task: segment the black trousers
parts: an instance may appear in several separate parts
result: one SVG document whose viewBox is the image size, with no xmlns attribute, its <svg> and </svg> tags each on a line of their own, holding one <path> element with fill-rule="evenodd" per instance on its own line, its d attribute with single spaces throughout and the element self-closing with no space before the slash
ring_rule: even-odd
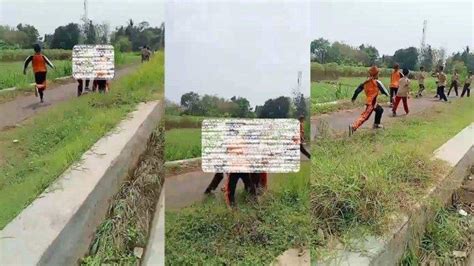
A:
<svg viewBox="0 0 474 266">
<path fill-rule="evenodd" d="M 375 114 L 374 123 L 375 125 L 379 125 L 381 123 L 382 115 L 384 111 L 383 107 L 382 107 L 378 104 L 376 104 L 376 107 L 374 109 Z"/>
<path fill-rule="evenodd" d="M 77 95 L 80 96 L 81 96 L 83 92 L 83 83 L 84 83 L 82 79 L 78 79 L 77 82 L 78 80 Z M 85 80 L 85 88 L 88 89 L 89 87 L 90 80 Z"/>
<path fill-rule="evenodd" d="M 422 92 L 426 89 L 425 88 L 424 84 L 419 84 L 419 89 L 417 95 L 418 96 L 422 96 Z"/>
<path fill-rule="evenodd" d="M 237 184 L 240 178 L 243 182 L 244 183 L 245 189 L 250 195 L 255 196 L 256 194 L 256 190 L 255 185 L 252 181 L 251 174 L 247 173 L 233 173 L 229 174 L 228 182 L 226 188 L 226 199 L 228 203 L 231 207 L 235 205 L 235 193 Z"/>
<path fill-rule="evenodd" d="M 392 87 L 390 87 L 390 103 L 393 103 L 394 98 L 396 95 L 398 91 L 398 88 Z"/>
<path fill-rule="evenodd" d="M 458 95 L 458 82 L 456 81 L 452 81 L 447 95 L 449 96 L 452 88 L 454 88 L 454 90 L 457 97 Z"/>
<path fill-rule="evenodd" d="M 213 178 L 211 182 L 208 186 L 206 190 L 207 193 L 216 189 L 218 189 L 217 188 L 222 180 L 223 180 L 224 176 L 224 174 L 222 173 L 216 173 Z"/>
<path fill-rule="evenodd" d="M 461 94 L 461 97 L 465 97 L 464 96 L 467 92 L 467 97 L 470 97 L 470 84 L 465 84 L 463 88 L 463 90 Z"/>
<path fill-rule="evenodd" d="M 300 149 L 301 153 L 302 153 L 309 159 L 311 159 L 311 156 L 309 152 L 304 148 L 303 144 L 300 144 Z"/>
<path fill-rule="evenodd" d="M 447 96 L 446 96 L 444 91 L 445 87 L 446 86 L 438 86 L 437 91 L 437 95 L 439 96 L 440 100 L 448 101 Z"/>
</svg>

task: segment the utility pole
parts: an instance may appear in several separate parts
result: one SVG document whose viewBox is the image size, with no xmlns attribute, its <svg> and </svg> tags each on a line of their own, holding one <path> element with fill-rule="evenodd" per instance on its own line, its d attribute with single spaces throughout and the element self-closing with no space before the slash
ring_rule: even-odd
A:
<svg viewBox="0 0 474 266">
<path fill-rule="evenodd" d="M 422 35 L 421 43 L 420 48 L 418 59 L 418 62 L 421 64 L 424 60 L 425 59 L 424 57 L 426 49 L 426 38 L 427 24 L 427 20 L 424 20 L 423 24 Z"/>
</svg>

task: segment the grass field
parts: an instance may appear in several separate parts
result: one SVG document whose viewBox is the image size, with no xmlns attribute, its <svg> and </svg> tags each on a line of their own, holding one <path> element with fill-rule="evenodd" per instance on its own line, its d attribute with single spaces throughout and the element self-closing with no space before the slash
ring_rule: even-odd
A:
<svg viewBox="0 0 474 266">
<path fill-rule="evenodd" d="M 150 62 L 142 65 L 133 73 L 113 81 L 113 90 L 108 94 L 90 94 L 53 106 L 46 112 L 34 117 L 18 127 L 5 131 L 0 131 L 0 207 L 0 230 L 47 187 L 101 137 L 112 129 L 133 110 L 138 103 L 143 101 L 162 98 L 164 82 L 164 54 L 160 52 L 152 58 Z M 12 141 L 18 139 L 18 144 Z"/>
<path fill-rule="evenodd" d="M 228 210 L 220 193 L 203 201 L 178 211 L 166 211 L 166 240 L 165 238 L 166 265 L 193 265 L 205 263 L 205 265 L 268 265 L 279 255 L 289 248 L 307 247 L 310 241 L 311 231 L 308 212 L 309 204 L 308 178 L 310 171 L 310 163 L 302 163 L 300 173 L 271 175 L 270 187 L 268 192 L 261 196 L 258 203 L 248 202 L 245 193 L 239 190 L 237 194 L 237 208 L 233 211 Z"/>
<path fill-rule="evenodd" d="M 170 161 L 201 157 L 201 128 L 174 128 L 166 131 L 165 136 L 165 160 Z"/>
<path fill-rule="evenodd" d="M 472 122 L 474 102 L 473 98 L 464 98 L 448 104 L 441 104 L 421 114 L 401 119 L 392 123 L 389 129 L 375 132 L 371 131 L 360 132 L 350 138 L 333 139 L 323 136 L 312 146 L 311 205 L 313 228 L 315 232 L 320 228 L 340 238 L 347 244 L 352 237 L 367 233 L 380 234 L 386 230 L 392 214 L 409 209 L 412 204 L 419 201 L 428 185 L 449 168 L 440 162 L 431 160 L 433 151 Z"/>
<path fill-rule="evenodd" d="M 34 83 L 34 76 L 31 69 L 31 63 L 27 71 L 27 75 L 23 75 L 23 69 L 24 61 L 14 61 L 2 62 L 0 59 L 0 67 L 2 70 L 0 73 L 0 90 L 7 88 L 16 87 L 20 89 L 31 88 L 29 84 Z M 47 77 L 49 81 L 59 77 L 69 76 L 72 75 L 72 65 L 70 60 L 55 60 L 51 59 L 56 68 L 57 69 L 48 69 L 48 75 Z M 122 66 L 134 63 L 138 63 L 140 59 L 139 55 L 134 53 L 116 53 L 115 63 L 117 67 L 122 67 Z M 30 53 L 21 60 L 24 60 L 29 55 L 31 54 L 31 50 Z"/>
<path fill-rule="evenodd" d="M 6 49 L 4 50 L 0 50 L 0 62 L 5 62 L 24 61 L 26 57 L 30 56 L 33 52 L 33 49 L 16 49 L 12 50 Z M 57 49 L 44 49 L 43 52 L 50 60 L 71 60 L 71 50 Z"/>
</svg>

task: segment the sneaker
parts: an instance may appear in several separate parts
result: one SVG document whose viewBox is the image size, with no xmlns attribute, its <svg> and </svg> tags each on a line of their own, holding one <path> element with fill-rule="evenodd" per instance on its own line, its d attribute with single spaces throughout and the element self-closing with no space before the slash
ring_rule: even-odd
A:
<svg viewBox="0 0 474 266">
<path fill-rule="evenodd" d="M 382 124 L 374 124 L 373 127 L 373 129 L 383 129 L 384 128 Z"/>
<path fill-rule="evenodd" d="M 209 195 L 213 192 L 208 188 L 207 187 L 204 193 L 205 195 Z"/>
</svg>

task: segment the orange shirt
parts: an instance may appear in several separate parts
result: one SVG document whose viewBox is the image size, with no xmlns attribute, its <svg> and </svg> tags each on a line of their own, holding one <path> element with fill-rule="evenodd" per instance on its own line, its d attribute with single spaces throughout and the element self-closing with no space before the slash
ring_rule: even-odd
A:
<svg viewBox="0 0 474 266">
<path fill-rule="evenodd" d="M 390 88 L 398 88 L 399 86 L 399 81 L 401 77 L 401 75 L 399 71 L 398 70 L 394 70 L 391 75 Z"/>
<path fill-rule="evenodd" d="M 39 54 L 35 54 L 34 56 L 33 54 L 32 63 L 33 71 L 34 73 L 41 72 L 45 72 L 47 71 L 46 64 L 45 59 L 44 61 L 43 55 Z"/>
<path fill-rule="evenodd" d="M 374 79 L 369 79 L 371 80 L 366 81 L 364 85 L 364 91 L 366 95 L 367 103 L 367 104 L 371 104 L 376 97 L 377 97 L 379 93 L 379 89 L 377 83 L 378 82 Z"/>
</svg>

